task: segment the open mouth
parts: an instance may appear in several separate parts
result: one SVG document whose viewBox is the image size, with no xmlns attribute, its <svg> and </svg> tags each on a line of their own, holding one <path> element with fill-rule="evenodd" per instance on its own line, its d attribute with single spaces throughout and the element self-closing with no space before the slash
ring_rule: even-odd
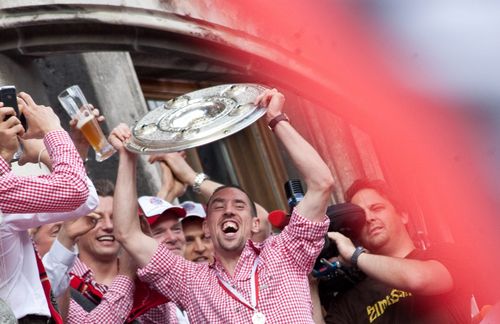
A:
<svg viewBox="0 0 500 324">
<path fill-rule="evenodd" d="M 115 237 L 112 235 L 104 235 L 99 237 L 98 236 L 97 241 L 102 242 L 113 242 L 115 241 Z"/>
<path fill-rule="evenodd" d="M 222 223 L 222 228 L 223 233 L 228 234 L 235 233 L 239 230 L 239 226 L 236 222 L 229 220 Z"/>
</svg>

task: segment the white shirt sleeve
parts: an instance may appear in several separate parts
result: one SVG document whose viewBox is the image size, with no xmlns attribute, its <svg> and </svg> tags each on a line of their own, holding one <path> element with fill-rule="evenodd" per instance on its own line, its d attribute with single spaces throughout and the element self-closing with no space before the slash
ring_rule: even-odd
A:
<svg viewBox="0 0 500 324">
<path fill-rule="evenodd" d="M 98 196 L 94 186 L 91 180 L 87 177 L 87 182 L 89 190 L 89 195 L 85 203 L 83 204 L 75 210 L 70 212 L 52 213 L 43 213 L 21 214 L 5 214 L 3 220 L 5 225 L 16 231 L 21 231 L 36 227 L 41 225 L 78 218 L 79 217 L 87 215 L 97 207 L 98 203 Z"/>
<path fill-rule="evenodd" d="M 46 253 L 42 260 L 44 266 L 49 280 L 51 284 L 52 291 L 55 297 L 62 295 L 69 286 L 70 277 L 69 273 L 77 256 L 77 253 L 69 250 L 65 247 L 56 239 L 52 245 L 50 250 Z"/>
</svg>

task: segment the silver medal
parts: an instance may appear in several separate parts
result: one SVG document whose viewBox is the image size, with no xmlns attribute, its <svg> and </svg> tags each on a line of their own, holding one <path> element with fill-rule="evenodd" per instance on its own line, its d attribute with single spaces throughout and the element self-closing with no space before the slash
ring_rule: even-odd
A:
<svg viewBox="0 0 500 324">
<path fill-rule="evenodd" d="M 266 318 L 264 314 L 258 311 L 255 311 L 252 317 L 252 323 L 255 324 L 264 324 L 266 322 Z"/>
</svg>

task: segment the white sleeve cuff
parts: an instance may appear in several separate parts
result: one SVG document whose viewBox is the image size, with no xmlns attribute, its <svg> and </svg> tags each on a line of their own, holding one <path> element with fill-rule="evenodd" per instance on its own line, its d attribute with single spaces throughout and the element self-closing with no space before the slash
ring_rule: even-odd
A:
<svg viewBox="0 0 500 324">
<path fill-rule="evenodd" d="M 73 266 L 77 256 L 77 253 L 69 250 L 62 245 L 58 240 L 55 240 L 50 250 L 43 258 L 43 263 L 49 280 L 51 284 L 52 291 L 55 297 L 60 297 L 69 286 L 70 277 L 69 276 L 69 272 Z"/>
<path fill-rule="evenodd" d="M 69 250 L 64 246 L 56 239 L 53 243 L 51 249 L 50 248 L 50 253 L 54 259 L 54 261 L 61 263 L 70 268 L 72 267 L 77 255 L 78 254 L 74 251 Z"/>
</svg>

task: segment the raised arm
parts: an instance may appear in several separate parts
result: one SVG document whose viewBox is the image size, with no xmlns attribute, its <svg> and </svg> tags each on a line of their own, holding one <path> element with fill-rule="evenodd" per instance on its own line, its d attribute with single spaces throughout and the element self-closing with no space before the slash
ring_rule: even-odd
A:
<svg viewBox="0 0 500 324">
<path fill-rule="evenodd" d="M 164 154 L 152 155 L 149 160 L 151 163 L 156 162 L 161 162 L 166 164 L 170 169 L 175 179 L 176 179 L 186 186 L 193 186 L 196 177 L 198 173 L 187 163 L 182 152 L 176 152 L 172 153 L 166 153 Z M 201 184 L 200 189 L 200 194 L 204 197 L 208 199 L 212 194 L 218 187 L 223 185 L 209 179 L 205 179 Z"/>
<path fill-rule="evenodd" d="M 0 202 L 0 209 L 5 213 L 56 212 L 72 211 L 85 202 L 89 193 L 84 166 L 68 134 L 62 129 L 58 118 L 50 107 L 37 105 L 27 93 L 20 93 L 18 103 L 30 126 L 23 138 L 43 138 L 45 146 L 51 158 L 53 170 L 51 174 L 35 177 L 21 177 L 14 175 L 11 171 L 8 159 L 9 155 L 3 155 L 0 161 L 0 194 L 2 198 Z M 12 135 L 16 136 L 6 123 L 15 117 L 10 117 L 6 122 L 0 121 L 0 138 Z"/>
<path fill-rule="evenodd" d="M 187 185 L 175 177 L 171 169 L 167 163 L 166 158 L 166 154 L 156 154 L 150 156 L 148 160 L 151 164 L 156 163 L 160 166 L 162 175 L 161 180 L 161 186 L 156 196 L 165 200 L 171 202 L 175 199 L 183 195 L 186 191 Z"/>
<path fill-rule="evenodd" d="M 130 130 L 126 124 L 119 124 L 111 133 L 109 137 L 109 141 L 119 153 L 119 164 L 114 196 L 113 213 L 115 228 L 115 236 L 122 245 L 136 261 L 140 268 L 147 265 L 159 245 L 155 240 L 142 232 L 140 224 L 140 219 L 137 214 L 138 207 L 137 202 L 136 177 L 136 164 L 137 156 L 124 148 L 123 142 L 130 138 L 131 134 Z"/>
<path fill-rule="evenodd" d="M 320 222 L 324 220 L 328 200 L 332 190 L 333 182 L 333 178 L 327 165 L 312 146 L 293 128 L 289 122 L 284 120 L 277 123 L 273 128 L 274 133 L 283 145 L 307 185 L 307 191 L 303 199 L 297 206 L 297 210 L 301 215 L 310 220 L 316 222 Z M 267 106 L 266 118 L 268 123 L 278 116 L 282 114 L 285 97 L 274 88 L 263 93 L 255 102 L 262 106 Z"/>
<path fill-rule="evenodd" d="M 77 255 L 76 248 L 76 243 L 79 238 L 94 228 L 99 217 L 94 213 L 73 220 L 65 221 L 62 225 L 56 239 L 53 243 L 49 251 L 44 255 L 42 260 L 50 282 L 54 297 L 59 297 L 68 289 L 70 281 L 70 271 L 73 266 Z"/>
<path fill-rule="evenodd" d="M 19 119 L 15 115 L 15 110 L 11 107 L 4 107 L 3 102 L 0 102 L 0 157 L 2 161 L 8 163 L 13 157 L 18 148 L 18 135 L 19 137 L 23 136 L 25 131 Z"/>
<path fill-rule="evenodd" d="M 91 180 L 87 177 L 87 185 L 89 192 L 89 194 L 86 201 L 76 209 L 68 212 L 35 213 L 9 214 L 4 214 L 5 222 L 11 228 L 18 231 L 25 230 L 36 227 L 41 225 L 48 224 L 59 221 L 64 221 L 74 219 L 88 214 L 96 208 L 98 204 L 98 196 L 95 188 Z"/>
</svg>

